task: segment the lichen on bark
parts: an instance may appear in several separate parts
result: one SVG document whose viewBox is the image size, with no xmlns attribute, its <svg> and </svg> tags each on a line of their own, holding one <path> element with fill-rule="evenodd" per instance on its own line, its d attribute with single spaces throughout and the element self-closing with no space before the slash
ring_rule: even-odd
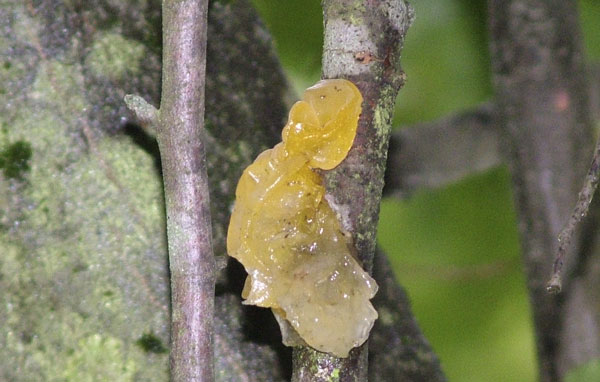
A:
<svg viewBox="0 0 600 382">
<path fill-rule="evenodd" d="M 147 352 L 135 343 L 151 332 L 163 346 L 168 346 L 168 282 L 162 192 L 155 142 L 134 125 L 122 101 L 125 92 L 135 92 L 156 103 L 160 84 L 160 1 L 90 4 L 79 1 L 48 0 L 40 2 L 12 1 L 0 10 L 0 47 L 5 58 L 0 70 L 2 80 L 0 150 L 20 141 L 31 145 L 30 171 L 22 171 L 22 179 L 0 175 L 0 246 L 5 256 L 0 259 L 2 298 L 0 318 L 6 325 L 0 336 L 0 379 L 16 381 L 66 379 L 167 380 L 167 353 Z M 212 4 L 211 13 L 207 99 L 211 148 L 208 161 L 211 177 L 216 249 L 224 256 L 224 227 L 232 200 L 231 192 L 242 168 L 283 124 L 285 83 L 266 32 L 247 3 L 240 1 L 230 5 Z M 243 341 L 243 333 L 248 333 L 248 312 L 239 305 L 239 298 L 229 298 L 238 285 L 231 271 L 220 274 L 216 341 L 220 381 L 282 379 L 275 345 Z M 256 36 L 239 43 L 236 35 Z M 81 367 L 94 362 L 95 367 Z"/>
<path fill-rule="evenodd" d="M 140 344 L 151 334 L 153 342 L 168 348 L 168 280 L 161 177 L 156 142 L 137 126 L 122 99 L 126 93 L 138 94 L 157 106 L 160 86 L 160 4 L 159 0 L 114 1 L 48 0 L 7 0 L 0 11 L 0 152 L 20 141 L 32 147 L 22 178 L 11 178 L 0 172 L 0 252 L 0 320 L 4 325 L 0 335 L 0 380 L 18 381 L 49 380 L 53 378 L 163 381 L 168 378 L 168 353 L 147 351 Z M 289 90 L 267 32 L 246 0 L 211 2 L 209 10 L 206 109 L 208 164 L 212 208 L 214 249 L 217 256 L 225 256 L 225 234 L 236 183 L 243 169 L 259 152 L 279 141 L 279 132 L 285 122 Z M 278 329 L 269 311 L 241 305 L 240 294 L 245 273 L 233 260 L 218 276 L 215 306 L 215 356 L 218 381 L 289 381 L 291 355 L 281 344 Z"/>
</svg>

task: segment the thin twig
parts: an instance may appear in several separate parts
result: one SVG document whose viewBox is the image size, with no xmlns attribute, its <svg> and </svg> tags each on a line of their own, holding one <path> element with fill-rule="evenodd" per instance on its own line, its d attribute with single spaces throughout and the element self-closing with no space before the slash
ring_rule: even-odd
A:
<svg viewBox="0 0 600 382">
<path fill-rule="evenodd" d="M 204 97 L 208 0 L 163 0 L 163 80 L 159 127 L 157 134 L 163 168 L 167 219 L 167 231 L 171 280 L 172 315 L 171 320 L 171 378 L 173 382 L 214 381 L 213 352 L 213 329 L 215 270 L 215 262 L 212 249 L 212 233 L 210 215 L 209 193 L 203 136 L 204 124 Z"/>
<path fill-rule="evenodd" d="M 208 0 L 163 0 L 163 63 L 161 108 L 157 110 L 139 97 L 126 96 L 126 102 L 146 127 L 156 129 L 156 135 L 160 150 L 164 181 L 169 259 L 171 278 L 171 349 L 170 356 L 171 382 L 210 382 L 214 380 L 213 319 L 214 312 L 215 262 L 212 247 L 212 234 L 207 173 L 205 156 L 204 127 L 204 98 Z"/>
<path fill-rule="evenodd" d="M 570 244 L 575 230 L 578 224 L 587 214 L 594 194 L 599 182 L 600 170 L 600 139 L 597 143 L 590 168 L 586 176 L 583 187 L 579 194 L 578 200 L 572 213 L 558 237 L 559 245 L 553 265 L 553 273 L 551 278 L 547 285 L 548 292 L 553 293 L 560 293 L 562 286 L 562 272 L 565 255 Z"/>
<path fill-rule="evenodd" d="M 159 123 L 159 119 L 160 113 L 154 106 L 150 104 L 141 97 L 136 95 L 125 95 L 124 101 L 129 109 L 133 111 L 145 132 L 149 134 L 152 137 L 156 137 L 157 124 Z"/>
</svg>

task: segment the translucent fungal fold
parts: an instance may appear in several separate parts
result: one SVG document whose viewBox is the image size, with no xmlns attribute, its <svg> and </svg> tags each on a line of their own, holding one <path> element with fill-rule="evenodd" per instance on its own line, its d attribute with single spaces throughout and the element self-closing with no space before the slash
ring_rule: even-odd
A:
<svg viewBox="0 0 600 382">
<path fill-rule="evenodd" d="M 228 253 L 243 263 L 248 275 L 242 295 L 246 303 L 271 308 L 278 317 L 286 345 L 296 345 L 295 337 L 287 334 L 286 323 L 290 325 L 304 342 L 315 349 L 345 358 L 351 349 L 365 342 L 377 316 L 370 300 L 377 292 L 377 284 L 363 269 L 352 254 L 353 248 L 351 234 L 344 230 L 326 199 L 321 177 L 314 169 L 328 170 L 337 166 L 345 158 L 353 143 L 361 110 L 362 97 L 355 85 L 345 79 L 322 80 L 305 91 L 302 100 L 293 105 L 287 123 L 282 132 L 282 142 L 261 154 L 242 174 L 236 190 L 236 201 L 230 221 L 227 242 Z"/>
</svg>

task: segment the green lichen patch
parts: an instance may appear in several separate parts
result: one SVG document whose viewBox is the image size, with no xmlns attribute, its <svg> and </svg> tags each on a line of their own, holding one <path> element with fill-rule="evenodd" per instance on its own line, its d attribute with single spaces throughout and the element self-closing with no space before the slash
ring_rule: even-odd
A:
<svg viewBox="0 0 600 382">
<path fill-rule="evenodd" d="M 104 76 L 116 81 L 127 75 L 136 75 L 139 67 L 139 61 L 143 58 L 147 51 L 144 45 L 139 42 L 125 38 L 121 34 L 113 32 L 108 32 L 101 35 L 93 44 L 90 52 L 86 58 L 86 65 L 92 70 L 95 75 Z"/>
<path fill-rule="evenodd" d="M 331 381 L 334 382 L 338 382 L 340 377 L 340 369 L 335 367 L 331 373 Z"/>
<path fill-rule="evenodd" d="M 164 346 L 161 340 L 157 336 L 150 332 L 146 332 L 135 343 L 146 352 L 149 353 L 153 353 L 157 354 L 166 353 L 168 349 Z"/>
<path fill-rule="evenodd" d="M 396 319 L 394 316 L 394 312 L 391 311 L 391 310 L 384 306 L 378 308 L 379 319 L 380 325 L 392 326 Z"/>
<path fill-rule="evenodd" d="M 42 28 L 38 18 L 34 17 L 30 17 L 30 13 L 27 8 L 25 2 L 14 2 L 21 6 L 13 5 L 9 6 L 13 11 L 12 17 L 3 17 L 6 23 L 10 25 L 11 29 L 6 29 L 12 32 L 9 41 L 0 41 L 0 48 L 11 46 L 16 42 L 26 42 L 31 43 L 32 39 L 37 38 Z"/>
<path fill-rule="evenodd" d="M 79 341 L 78 345 L 72 352 L 65 361 L 65 367 L 62 374 L 65 380 L 70 381 L 91 382 L 101 380 L 119 382 L 133 381 L 136 372 L 135 363 L 125 355 L 123 342 L 116 338 L 108 336 L 103 336 L 99 334 L 94 334 Z"/>
<path fill-rule="evenodd" d="M 55 114 L 64 120 L 75 122 L 79 120 L 79 113 L 83 113 L 89 106 L 85 100 L 83 74 L 80 66 L 76 64 L 67 64 L 57 60 L 50 60 L 43 62 L 40 66 L 30 94 L 31 99 L 37 102 L 39 106 Z M 47 126 L 39 126 L 43 129 Z"/>
<path fill-rule="evenodd" d="M 28 68 L 27 63 L 17 60 L 13 61 L 9 54 L 5 54 L 6 59 L 0 63 L 0 95 L 8 94 L 12 90 L 14 90 L 12 85 L 25 77 L 27 73 L 26 72 Z M 4 54 L 0 49 L 0 55 Z M 4 109 L 7 105 L 2 105 Z"/>
<path fill-rule="evenodd" d="M 29 162 L 32 156 L 32 151 L 31 144 L 21 140 L 8 145 L 4 149 L 0 150 L 0 168 L 6 178 L 23 180 L 26 172 L 30 170 Z"/>
<path fill-rule="evenodd" d="M 51 96 L 71 89 L 76 92 L 69 102 L 79 104 L 76 82 L 51 85 L 65 66 L 56 63 L 39 74 L 34 85 L 36 113 L 19 113 L 8 128 L 2 131 L 0 142 L 27 141 L 35 155 L 28 160 L 30 187 L 11 199 L 10 193 L 4 193 L 0 201 L 0 211 L 6 202 L 7 214 L 0 217 L 2 225 L 13 229 L 0 235 L 0 245 L 3 255 L 0 264 L 3 276 L 0 280 L 0 320 L 5 330 L 0 335 L 0 359 L 17 366 L 18 376 L 11 371 L 0 371 L 0 380 L 79 380 L 130 380 L 134 369 L 137 380 L 165 380 L 168 369 L 167 361 L 160 362 L 134 345 L 144 329 L 152 328 L 157 337 L 167 338 L 167 290 L 164 234 L 161 222 L 163 218 L 160 180 L 154 168 L 153 158 L 128 140 L 93 136 L 94 150 L 90 150 L 86 140 L 82 141 L 84 120 L 76 114 L 66 114 Z M 123 362 L 113 362 L 88 353 L 94 349 L 110 353 Z M 96 361 L 104 366 L 85 373 L 78 368 Z M 102 341 L 89 337 L 91 333 L 102 333 Z"/>
<path fill-rule="evenodd" d="M 109 381 L 126 382 L 133 381 L 136 373 L 136 364 L 126 353 L 124 343 L 120 340 L 114 337 L 98 334 L 91 334 L 80 338 L 73 346 L 64 348 L 56 347 L 33 350 L 30 362 L 34 362 L 41 368 L 37 380 L 58 381 Z M 65 334 L 72 331 L 62 324 L 61 329 L 67 330 Z M 48 352 L 52 354 L 51 358 L 47 357 Z M 36 338 L 33 342 L 37 342 L 40 338 Z"/>
</svg>

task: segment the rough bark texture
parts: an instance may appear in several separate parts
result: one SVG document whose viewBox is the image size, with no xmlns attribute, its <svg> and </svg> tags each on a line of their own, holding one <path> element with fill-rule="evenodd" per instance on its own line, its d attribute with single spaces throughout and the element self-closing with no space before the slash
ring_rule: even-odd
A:
<svg viewBox="0 0 600 382">
<path fill-rule="evenodd" d="M 575 1 L 504 0 L 489 2 L 492 59 L 499 117 L 506 131 L 507 154 L 512 172 L 516 207 L 518 212 L 527 280 L 535 321 L 541 381 L 559 381 L 567 370 L 600 355 L 597 291 L 600 285 L 589 278 L 594 269 L 585 265 L 593 245 L 585 231 L 575 239 L 565 265 L 563 287 L 564 293 L 557 297 L 547 293 L 545 287 L 552 270 L 553 257 L 557 248 L 557 236 L 573 208 L 591 158 L 593 143 L 593 134 Z"/>
<path fill-rule="evenodd" d="M 403 83 L 404 77 L 400 67 L 400 55 L 404 37 L 413 17 L 411 8 L 402 0 L 370 1 L 343 0 L 329 1 L 325 0 L 323 6 L 325 35 L 322 78 L 345 78 L 354 82 L 362 93 L 364 100 L 356 136 L 352 148 L 343 162 L 333 170 L 324 173 L 324 181 L 327 192 L 334 198 L 333 209 L 344 217 L 345 228 L 352 233 L 359 260 L 367 271 L 371 270 L 375 249 L 376 229 L 383 184 L 391 121 L 397 93 Z M 298 382 L 311 381 L 326 381 L 335 378 L 340 381 L 366 381 L 368 372 L 368 342 L 352 350 L 348 358 L 339 358 L 307 348 L 295 348 L 292 381 Z"/>
<path fill-rule="evenodd" d="M 169 300 L 164 204 L 157 143 L 138 126 L 122 100 L 126 93 L 136 93 L 158 106 L 161 65 L 160 1 L 9 0 L 0 7 L 0 286 L 0 360 L 0 381 L 98 380 L 103 381 L 168 381 Z M 207 166 L 209 177 L 214 252 L 225 260 L 225 234 L 236 183 L 243 169 L 262 150 L 277 143 L 286 115 L 289 92 L 267 32 L 245 0 L 209 3 L 206 92 Z M 240 293 L 245 275 L 240 265 L 232 260 L 217 276 L 215 307 L 215 368 L 217 381 L 289 381 L 292 352 L 281 344 L 279 330 L 269 310 L 241 305 Z M 429 348 L 415 326 L 405 333 L 401 324 L 413 320 L 401 294 L 389 293 L 390 273 L 374 274 L 382 289 L 375 302 L 376 306 L 400 306 L 399 313 L 374 328 L 376 339 L 390 338 L 403 361 L 397 364 L 390 354 L 388 341 L 384 353 L 374 350 L 370 361 L 387 372 L 375 380 L 395 381 L 397 375 L 426 375 L 437 363 L 418 362 L 423 368 L 416 374 L 409 354 Z M 390 330 L 407 337 L 393 337 Z M 377 335 L 380 327 L 389 332 Z"/>
</svg>

